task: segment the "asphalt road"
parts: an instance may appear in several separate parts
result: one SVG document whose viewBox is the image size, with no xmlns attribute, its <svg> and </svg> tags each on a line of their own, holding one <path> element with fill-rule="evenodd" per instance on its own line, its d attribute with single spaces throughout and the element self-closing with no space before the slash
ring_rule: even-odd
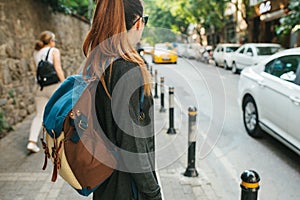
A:
<svg viewBox="0 0 300 200">
<path fill-rule="evenodd" d="M 175 127 L 179 134 L 171 141 L 172 145 L 158 143 L 158 149 L 173 148 L 173 152 L 169 159 L 159 163 L 162 168 L 177 159 L 186 164 L 187 160 L 183 155 L 187 148 L 188 123 L 187 112 L 189 107 L 196 107 L 198 111 L 197 120 L 197 150 L 196 155 L 197 161 L 196 166 L 198 171 L 202 171 L 210 181 L 213 188 L 219 191 L 223 199 L 239 199 L 241 190 L 239 185 L 241 181 L 240 177 L 243 171 L 250 169 L 254 170 L 259 174 L 260 180 L 259 199 L 286 199 L 288 200 L 300 198 L 299 182 L 300 182 L 300 157 L 292 151 L 268 135 L 266 135 L 261 139 L 254 139 L 248 136 L 243 126 L 241 110 L 237 101 L 237 92 L 239 76 L 232 73 L 221 68 L 216 67 L 211 64 L 206 64 L 192 60 L 180 58 L 176 64 L 153 64 L 149 55 L 144 56 L 154 70 L 157 70 L 157 78 L 159 83 L 161 77 L 165 77 L 165 107 L 168 108 L 168 88 L 172 86 L 175 90 Z M 164 126 L 168 126 L 168 122 L 164 121 L 157 125 L 156 129 L 159 130 Z M 160 100 L 156 100 L 156 106 L 160 106 Z M 161 92 L 158 88 L 158 96 Z"/>
</svg>

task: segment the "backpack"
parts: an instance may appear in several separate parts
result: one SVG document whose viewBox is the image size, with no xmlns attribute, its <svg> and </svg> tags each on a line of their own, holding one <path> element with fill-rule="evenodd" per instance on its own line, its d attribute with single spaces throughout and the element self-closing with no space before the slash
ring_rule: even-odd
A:
<svg viewBox="0 0 300 200">
<path fill-rule="evenodd" d="M 95 93 L 98 81 L 87 81 L 83 79 L 82 75 L 74 75 L 68 77 L 53 94 L 50 98 L 44 110 L 43 123 L 43 135 L 41 139 L 45 153 L 45 160 L 43 170 L 46 170 L 47 160 L 49 157 L 53 163 L 52 181 L 55 182 L 58 174 L 83 196 L 87 196 L 98 188 L 112 173 L 116 165 L 116 159 L 108 145 L 107 139 L 102 131 L 96 128 L 95 123 L 99 124 L 96 115 L 93 115 Z M 94 157 L 94 155 L 100 155 L 100 159 Z"/>
<path fill-rule="evenodd" d="M 44 86 L 48 86 L 59 82 L 59 78 L 58 77 L 55 69 L 53 64 L 48 61 L 49 51 L 50 53 L 51 48 L 49 48 L 45 60 L 42 60 L 38 63 L 36 76 L 38 84 L 39 84 L 42 91 Z"/>
</svg>

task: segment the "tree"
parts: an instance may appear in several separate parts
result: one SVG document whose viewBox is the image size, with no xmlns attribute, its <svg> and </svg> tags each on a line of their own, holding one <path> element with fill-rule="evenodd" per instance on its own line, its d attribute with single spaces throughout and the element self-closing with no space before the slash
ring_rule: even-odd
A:
<svg viewBox="0 0 300 200">
<path fill-rule="evenodd" d="M 161 27 L 169 29 L 173 31 L 182 35 L 186 35 L 188 30 L 188 25 L 193 24 L 195 28 L 199 36 L 201 27 L 209 29 L 213 26 L 213 27 L 216 32 L 221 32 L 225 25 L 226 18 L 225 20 L 224 14 L 226 3 L 231 0 L 179 0 L 175 1 L 169 0 L 145 0 L 146 11 L 150 16 L 150 25 L 157 27 Z"/>
<path fill-rule="evenodd" d="M 191 21 L 187 18 L 185 13 L 183 9 L 179 9 L 179 12 L 175 12 L 177 11 L 177 9 L 173 9 L 178 7 L 183 0 L 174 1 L 166 0 L 144 0 L 145 4 L 145 13 L 150 15 L 149 26 L 156 27 L 170 29 L 175 32 L 179 33 L 183 33 L 181 28 L 179 27 L 183 27 L 186 29 L 190 22 Z"/>
<path fill-rule="evenodd" d="M 276 34 L 279 35 L 284 35 L 288 34 L 298 25 L 300 25 L 300 4 L 299 0 L 291 0 L 289 6 L 288 5 L 289 11 L 289 13 L 285 16 L 280 19 L 280 25 L 276 27 Z"/>
<path fill-rule="evenodd" d="M 145 9 L 144 13 L 149 15 L 149 22 L 146 29 L 144 31 L 143 36 L 143 40 L 153 45 L 156 43 L 173 42 L 177 41 L 180 36 L 184 34 L 190 22 L 186 19 L 186 15 L 182 13 L 182 14 L 175 13 L 174 7 L 178 6 L 178 1 L 162 0 L 144 0 L 145 4 Z M 179 0 L 179 2 L 181 1 L 183 0 Z"/>
<path fill-rule="evenodd" d="M 43 0 L 43 2 L 47 3 L 51 7 L 54 12 L 63 12 L 67 14 L 74 14 L 82 16 L 86 18 L 87 19 L 89 19 L 89 7 L 90 1 L 88 0 Z"/>
</svg>

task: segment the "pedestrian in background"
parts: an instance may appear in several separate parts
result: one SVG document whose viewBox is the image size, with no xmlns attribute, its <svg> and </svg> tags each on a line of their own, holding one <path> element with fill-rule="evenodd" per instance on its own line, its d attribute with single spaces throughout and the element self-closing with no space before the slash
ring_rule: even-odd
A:
<svg viewBox="0 0 300 200">
<path fill-rule="evenodd" d="M 140 39 L 145 25 L 149 17 L 143 15 L 143 6 L 141 0 L 98 0 L 95 10 L 91 28 L 84 42 L 83 47 L 84 54 L 87 56 L 87 62 L 84 69 L 83 74 L 89 77 L 95 75 L 99 82 L 97 86 L 95 97 L 95 110 L 98 122 L 106 136 L 115 147 L 110 150 L 117 153 L 116 159 L 118 163 L 111 176 L 102 183 L 93 194 L 93 200 L 124 200 L 135 199 L 142 200 L 146 199 L 151 200 L 159 200 L 162 198 L 159 184 L 156 177 L 154 158 L 154 134 L 153 99 L 151 93 L 150 80 L 150 76 L 143 60 L 136 50 L 136 46 Z M 128 88 L 135 88 L 132 92 Z M 143 113 L 141 113 L 141 105 L 143 108 Z"/>
<path fill-rule="evenodd" d="M 36 70 L 38 65 L 41 60 L 45 60 L 49 51 L 49 54 L 47 60 L 54 65 L 54 67 L 60 82 L 64 81 L 65 77 L 61 65 L 60 51 L 55 46 L 55 36 L 53 32 L 47 31 L 43 31 L 40 35 L 38 40 L 35 45 L 35 50 L 33 54 Z M 35 88 L 36 88 L 35 95 L 36 114 L 32 122 L 28 142 L 27 149 L 32 152 L 38 152 L 40 149 L 37 144 L 38 139 L 42 126 L 44 108 L 47 102 L 52 94 L 58 87 L 61 83 L 56 83 L 45 87 L 41 90 L 36 83 Z"/>
</svg>

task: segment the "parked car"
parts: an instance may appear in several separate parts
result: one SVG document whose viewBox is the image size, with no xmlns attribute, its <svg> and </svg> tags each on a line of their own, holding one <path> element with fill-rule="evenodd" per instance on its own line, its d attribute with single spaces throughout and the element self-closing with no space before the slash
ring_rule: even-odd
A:
<svg viewBox="0 0 300 200">
<path fill-rule="evenodd" d="M 154 50 L 153 51 L 153 46 L 149 45 L 143 45 L 142 47 L 144 51 L 145 54 L 149 54 L 152 55 Z"/>
<path fill-rule="evenodd" d="M 213 53 L 213 59 L 215 63 L 216 66 L 223 66 L 225 70 L 232 67 L 232 54 L 241 46 L 240 44 L 226 43 L 220 43 L 220 45 L 219 43 Z"/>
<path fill-rule="evenodd" d="M 233 73 L 237 73 L 247 66 L 252 66 L 254 65 L 273 54 L 278 52 L 278 51 L 282 50 L 282 48 L 280 44 L 266 43 L 248 43 L 243 45 L 232 54 L 232 71 Z"/>
<path fill-rule="evenodd" d="M 213 47 L 211 46 L 203 46 L 202 48 L 201 46 L 200 53 L 200 58 L 197 60 L 205 63 L 210 63 L 213 59 Z"/>
<path fill-rule="evenodd" d="M 152 62 L 155 63 L 172 63 L 176 64 L 178 56 L 176 52 L 172 46 L 165 43 L 159 43 L 154 46 L 154 49 L 152 57 Z"/>
<path fill-rule="evenodd" d="M 186 44 L 185 49 L 183 52 L 183 57 L 190 59 L 199 59 L 201 55 L 200 54 L 201 45 L 198 43 L 188 43 L 190 44 Z"/>
<path fill-rule="evenodd" d="M 255 66 L 245 68 L 241 73 L 239 84 L 239 96 L 238 101 L 241 107 L 243 114 L 243 120 L 246 131 L 250 136 L 257 137 L 261 137 L 263 132 L 264 131 L 268 133 L 285 144 L 300 155 L 300 125 L 299 121 L 300 117 L 300 48 L 295 48 L 293 49 L 285 50 L 269 57 Z"/>
<path fill-rule="evenodd" d="M 176 46 L 175 51 L 176 51 L 178 56 L 180 57 L 184 57 L 184 54 L 186 50 L 187 46 L 187 44 L 185 43 L 176 43 Z"/>
</svg>

